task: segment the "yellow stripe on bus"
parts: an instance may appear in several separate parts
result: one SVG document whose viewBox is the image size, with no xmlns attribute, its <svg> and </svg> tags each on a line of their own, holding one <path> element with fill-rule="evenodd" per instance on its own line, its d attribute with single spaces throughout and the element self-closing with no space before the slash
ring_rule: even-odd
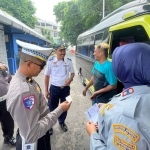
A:
<svg viewBox="0 0 150 150">
<path fill-rule="evenodd" d="M 134 26 L 136 26 L 140 25 L 144 27 L 146 31 L 146 32 L 148 35 L 150 39 L 150 31 L 149 33 L 150 25 L 150 15 L 143 15 L 138 17 L 137 17 L 126 21 L 113 26 L 109 28 L 109 31 L 113 31 L 122 29 L 127 28 Z"/>
<path fill-rule="evenodd" d="M 94 86 L 92 86 L 89 88 L 91 92 L 94 92 Z M 85 83 L 86 85 L 90 82 L 89 81 L 86 77 L 85 79 Z"/>
</svg>

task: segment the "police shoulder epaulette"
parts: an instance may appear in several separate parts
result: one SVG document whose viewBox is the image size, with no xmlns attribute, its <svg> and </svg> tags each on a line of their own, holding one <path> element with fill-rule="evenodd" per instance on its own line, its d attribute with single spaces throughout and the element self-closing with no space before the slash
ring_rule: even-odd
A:
<svg viewBox="0 0 150 150">
<path fill-rule="evenodd" d="M 53 57 L 52 57 L 48 60 L 51 61 L 55 58 Z"/>
<path fill-rule="evenodd" d="M 73 61 L 69 58 L 66 58 L 71 61 Z"/>
<path fill-rule="evenodd" d="M 26 81 L 29 83 L 32 83 L 33 81 L 33 79 L 29 77 L 26 77 Z"/>
</svg>

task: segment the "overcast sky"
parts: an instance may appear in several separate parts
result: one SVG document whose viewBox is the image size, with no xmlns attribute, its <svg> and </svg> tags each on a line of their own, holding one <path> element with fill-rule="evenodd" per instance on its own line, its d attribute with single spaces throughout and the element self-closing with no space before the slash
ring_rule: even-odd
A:
<svg viewBox="0 0 150 150">
<path fill-rule="evenodd" d="M 70 0 L 30 0 L 33 1 L 36 8 L 37 9 L 36 12 L 35 16 L 41 19 L 46 20 L 52 22 L 57 22 L 55 21 L 56 19 L 54 15 L 53 16 L 53 11 L 54 5 L 56 5 L 59 3 L 57 2 L 68 1 Z"/>
</svg>

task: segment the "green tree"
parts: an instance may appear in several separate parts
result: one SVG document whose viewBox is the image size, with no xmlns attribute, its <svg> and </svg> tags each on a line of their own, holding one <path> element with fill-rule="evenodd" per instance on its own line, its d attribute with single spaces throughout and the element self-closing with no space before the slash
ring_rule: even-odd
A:
<svg viewBox="0 0 150 150">
<path fill-rule="evenodd" d="M 50 33 L 51 33 L 49 29 L 43 28 L 42 27 L 40 28 L 43 36 L 50 41 L 54 43 L 53 38 L 51 38 Z"/>
<path fill-rule="evenodd" d="M 110 0 L 112 1 L 108 0 L 105 0 L 105 4 L 106 2 L 105 7 L 105 16 L 109 14 L 118 8 L 130 2 L 135 1 L 133 0 Z"/>
<path fill-rule="evenodd" d="M 86 30 L 90 28 L 99 23 L 102 18 L 102 1 L 100 0 L 78 0 L 78 6 L 80 10 L 81 15 L 83 19 L 85 27 Z"/>
<path fill-rule="evenodd" d="M 71 44 L 75 44 L 76 42 L 76 37 L 82 32 L 83 32 L 84 27 L 84 23 L 80 13 L 79 14 L 79 9 L 77 3 L 77 1 L 73 0 L 68 2 L 64 2 L 58 3 L 59 4 L 54 7 L 54 14 L 56 15 L 57 19 L 57 21 L 61 22 L 61 32 L 60 34 L 62 39 L 64 39 L 66 41 L 70 42 Z"/>
<path fill-rule="evenodd" d="M 91 28 L 95 25 L 99 23 L 102 18 L 103 6 L 103 0 L 72 0 L 67 2 L 63 2 L 57 3 L 59 4 L 55 6 L 53 11 L 56 16 L 57 20 L 57 22 L 61 22 L 61 38 L 69 42 L 73 45 L 76 43 L 77 36 L 86 30 L 90 29 Z M 134 1 L 132 0 L 105 0 L 106 5 L 105 6 L 105 16 L 121 6 L 129 2 Z"/>
<path fill-rule="evenodd" d="M 30 0 L 0 0 L 0 9 L 4 10 L 5 11 L 16 18 L 21 21 L 27 25 L 32 28 L 34 28 L 37 23 L 37 20 L 35 16 L 34 16 L 36 9 L 33 4 Z"/>
</svg>

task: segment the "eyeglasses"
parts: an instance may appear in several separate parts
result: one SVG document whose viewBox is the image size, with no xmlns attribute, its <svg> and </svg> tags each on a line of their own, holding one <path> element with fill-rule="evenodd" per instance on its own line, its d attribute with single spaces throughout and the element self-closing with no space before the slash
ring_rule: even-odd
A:
<svg viewBox="0 0 150 150">
<path fill-rule="evenodd" d="M 39 66 L 42 71 L 43 69 L 46 64 L 44 61 L 41 65 L 36 63 L 29 60 L 27 61 L 23 61 L 26 62 L 30 61 L 28 62 L 30 62 Z"/>
</svg>

